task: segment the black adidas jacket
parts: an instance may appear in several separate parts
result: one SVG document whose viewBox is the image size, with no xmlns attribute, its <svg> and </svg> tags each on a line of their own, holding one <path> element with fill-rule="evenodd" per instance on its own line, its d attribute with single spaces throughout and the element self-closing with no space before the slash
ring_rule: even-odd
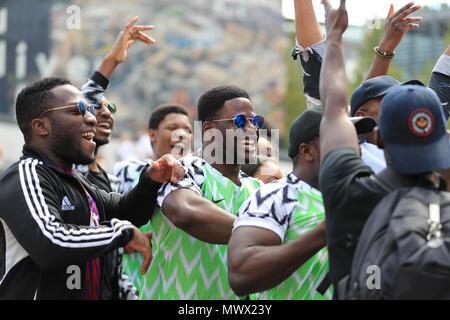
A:
<svg viewBox="0 0 450 320">
<path fill-rule="evenodd" d="M 77 179 L 63 172 L 55 163 L 33 151 L 30 147 L 24 145 L 23 154 L 20 160 L 8 168 L 0 177 L 0 299 L 81 299 L 85 278 L 86 261 L 102 255 L 116 248 L 126 245 L 133 238 L 133 228 L 129 220 L 138 227 L 147 222 L 156 202 L 156 194 L 160 184 L 152 181 L 147 174 L 142 174 L 138 186 L 123 196 L 117 193 L 108 193 L 92 185 L 80 174 L 75 173 L 98 206 L 101 224 L 96 227 L 90 227 L 90 213 L 89 204 L 85 192 Z"/>
</svg>

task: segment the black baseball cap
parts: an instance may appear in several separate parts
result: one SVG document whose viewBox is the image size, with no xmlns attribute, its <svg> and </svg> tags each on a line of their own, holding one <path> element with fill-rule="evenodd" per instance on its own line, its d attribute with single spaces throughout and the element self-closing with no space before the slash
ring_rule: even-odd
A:
<svg viewBox="0 0 450 320">
<path fill-rule="evenodd" d="M 354 116 L 359 109 L 361 107 L 370 100 L 386 95 L 390 89 L 398 85 L 402 85 L 413 84 L 420 85 L 424 86 L 424 84 L 418 80 L 410 80 L 402 83 L 395 79 L 391 77 L 386 75 L 375 77 L 364 81 L 358 88 L 356 88 L 351 97 L 350 107 L 351 105 L 350 115 Z"/>
<path fill-rule="evenodd" d="M 316 106 L 305 111 L 296 118 L 290 127 L 288 155 L 292 160 L 298 153 L 300 144 L 311 141 L 314 137 L 319 135 L 320 131 L 320 125 L 322 118 L 321 106 Z M 350 119 L 354 125 L 358 134 L 364 134 L 372 131 L 376 125 L 376 120 L 371 117 L 351 117 Z"/>
</svg>

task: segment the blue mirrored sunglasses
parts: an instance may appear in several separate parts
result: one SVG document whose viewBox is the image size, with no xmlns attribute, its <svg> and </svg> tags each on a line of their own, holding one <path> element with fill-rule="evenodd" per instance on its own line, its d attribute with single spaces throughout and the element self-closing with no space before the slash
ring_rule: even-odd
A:
<svg viewBox="0 0 450 320">
<path fill-rule="evenodd" d="M 260 115 L 256 115 L 252 118 L 248 117 L 248 118 L 244 115 L 237 115 L 233 118 L 225 119 L 212 120 L 213 122 L 224 121 L 228 121 L 233 120 L 235 126 L 239 129 L 244 129 L 246 125 L 247 122 L 251 120 L 254 127 L 258 129 L 262 129 L 264 124 L 264 117 Z"/>
<path fill-rule="evenodd" d="M 84 117 L 85 116 L 87 111 L 88 111 L 94 115 L 95 115 L 95 111 L 93 107 L 90 106 L 90 105 L 83 101 L 79 101 L 77 104 L 73 104 L 65 106 L 55 107 L 49 108 L 44 111 L 38 118 L 40 118 L 45 114 L 48 112 L 57 110 L 73 108 L 74 106 L 78 106 L 79 113 Z"/>
</svg>

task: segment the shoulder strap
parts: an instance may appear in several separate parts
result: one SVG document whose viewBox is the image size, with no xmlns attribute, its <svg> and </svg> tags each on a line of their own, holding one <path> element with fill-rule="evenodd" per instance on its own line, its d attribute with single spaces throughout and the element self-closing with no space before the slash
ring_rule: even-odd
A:
<svg viewBox="0 0 450 320">
<path fill-rule="evenodd" d="M 417 186 L 422 186 L 426 188 L 430 188 L 430 186 L 425 186 L 423 181 L 427 181 L 430 180 L 429 176 L 435 177 L 433 174 L 417 175 L 405 175 L 397 173 L 392 167 L 387 167 L 387 168 L 376 174 L 371 175 L 370 178 L 378 184 L 382 188 L 389 193 L 397 189 L 402 188 L 411 188 Z M 439 183 L 439 178 L 436 178 L 438 185 Z"/>
<path fill-rule="evenodd" d="M 428 211 L 428 220 L 429 228 L 427 236 L 427 240 L 431 242 L 430 245 L 436 247 L 443 244 L 441 238 L 442 234 L 441 230 L 442 228 L 440 210 L 440 198 L 439 191 L 429 190 L 430 198 L 429 206 Z"/>
<path fill-rule="evenodd" d="M 330 273 L 327 273 L 317 288 L 317 291 L 322 295 L 324 295 L 326 291 L 331 285 L 332 284 L 331 281 L 329 274 Z"/>
</svg>

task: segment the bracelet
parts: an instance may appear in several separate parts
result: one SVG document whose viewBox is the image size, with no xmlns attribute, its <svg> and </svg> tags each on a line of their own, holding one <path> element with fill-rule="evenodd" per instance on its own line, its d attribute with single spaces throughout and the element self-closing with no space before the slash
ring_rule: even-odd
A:
<svg viewBox="0 0 450 320">
<path fill-rule="evenodd" d="M 391 52 L 388 52 L 380 50 L 379 47 L 374 47 L 374 50 L 375 54 L 382 58 L 387 59 L 392 59 L 394 56 L 395 55 L 395 51 Z"/>
</svg>

